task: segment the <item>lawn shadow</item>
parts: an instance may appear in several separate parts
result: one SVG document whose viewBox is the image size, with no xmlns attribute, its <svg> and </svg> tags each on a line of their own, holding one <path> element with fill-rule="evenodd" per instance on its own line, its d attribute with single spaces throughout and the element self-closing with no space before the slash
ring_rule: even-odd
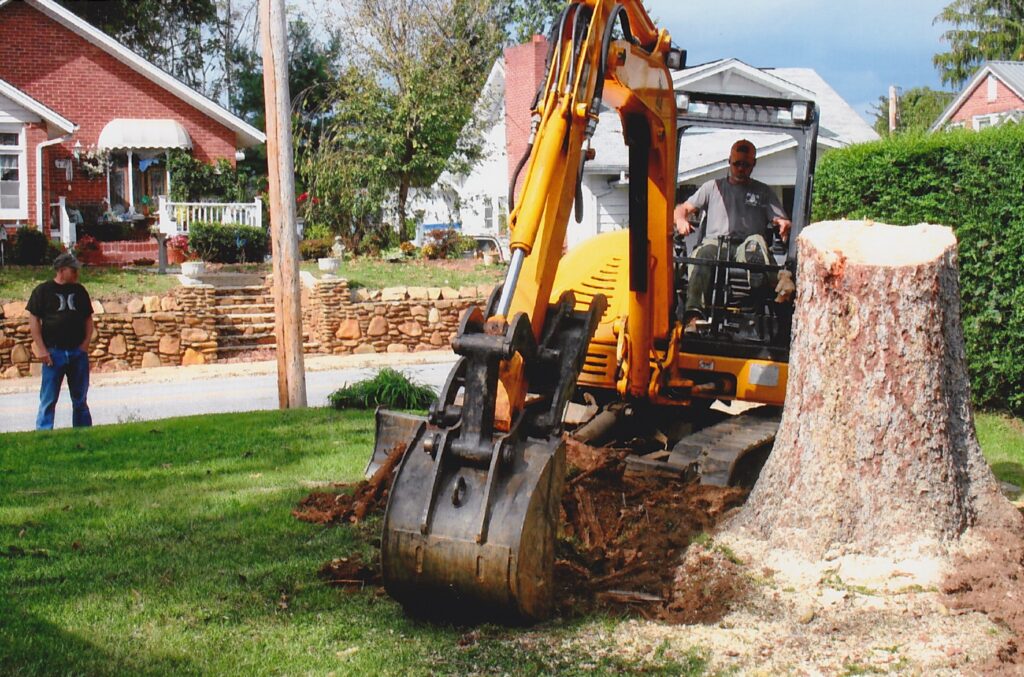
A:
<svg viewBox="0 0 1024 677">
<path fill-rule="evenodd" d="M 999 461 L 991 464 L 992 471 L 999 480 L 1013 484 L 1020 488 L 1024 488 L 1024 466 L 1020 463 L 1009 461 Z"/>
<path fill-rule="evenodd" d="M 184 656 L 151 656 L 129 660 L 111 653 L 103 648 L 33 614 L 23 611 L 6 599 L 0 598 L 0 674 L 111 674 L 129 674 L 154 677 L 171 674 L 180 675 L 201 674 Z"/>
</svg>

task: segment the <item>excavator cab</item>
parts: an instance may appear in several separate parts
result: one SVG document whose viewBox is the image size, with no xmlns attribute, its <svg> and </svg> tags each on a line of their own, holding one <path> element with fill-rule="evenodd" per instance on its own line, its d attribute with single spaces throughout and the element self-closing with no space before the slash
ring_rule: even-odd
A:
<svg viewBox="0 0 1024 677">
<path fill-rule="evenodd" d="M 683 135 L 700 130 L 725 130 L 735 133 L 736 138 L 751 136 L 768 139 L 774 146 L 787 136 L 795 151 L 794 184 L 791 213 L 792 226 L 788 239 L 783 240 L 774 229 L 768 228 L 770 263 L 762 264 L 730 261 L 726 253 L 729 247 L 719 246 L 720 257 L 715 262 L 688 256 L 687 251 L 704 237 L 703 226 L 688 242 L 676 235 L 675 256 L 677 315 L 681 320 L 689 282 L 688 270 L 691 265 L 712 268 L 711 300 L 707 321 L 698 324 L 698 332 L 682 334 L 681 350 L 697 355 L 759 359 L 781 364 L 788 363 L 793 308 L 792 301 L 776 302 L 772 282 L 783 271 L 796 272 L 796 238 L 808 222 L 812 197 L 819 115 L 816 105 L 811 101 L 687 91 L 677 93 L 680 148 L 684 148 Z M 727 389 L 704 389 L 697 397 L 731 399 L 736 394 Z"/>
</svg>

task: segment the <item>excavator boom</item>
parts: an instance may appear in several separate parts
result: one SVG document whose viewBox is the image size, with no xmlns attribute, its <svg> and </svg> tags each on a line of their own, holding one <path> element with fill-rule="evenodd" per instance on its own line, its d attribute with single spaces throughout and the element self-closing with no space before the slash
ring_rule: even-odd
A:
<svg viewBox="0 0 1024 677">
<path fill-rule="evenodd" d="M 603 101 L 620 112 L 630 152 L 630 231 L 629 336 L 620 391 L 628 397 L 645 398 L 650 387 L 652 342 L 669 338 L 672 288 L 671 216 L 676 168 L 676 109 L 669 66 L 681 67 L 682 53 L 671 48 L 667 32 L 656 29 L 639 0 L 573 0 L 552 29 L 547 75 L 537 96 L 519 199 L 510 214 L 512 256 L 508 274 L 484 309 L 470 308 L 463 318 L 452 347 L 461 357 L 426 418 L 379 412 L 378 431 L 406 431 L 378 435 L 376 456 L 403 447 L 385 515 L 381 548 L 386 591 L 410 610 L 466 618 L 477 615 L 528 620 L 545 618 L 552 608 L 554 546 L 565 467 L 561 419 L 580 375 L 591 338 L 608 308 L 603 295 L 567 292 L 551 299 L 572 205 L 579 195 L 584 163 L 593 156 L 589 146 Z M 518 172 L 509 191 L 515 197 Z"/>
</svg>

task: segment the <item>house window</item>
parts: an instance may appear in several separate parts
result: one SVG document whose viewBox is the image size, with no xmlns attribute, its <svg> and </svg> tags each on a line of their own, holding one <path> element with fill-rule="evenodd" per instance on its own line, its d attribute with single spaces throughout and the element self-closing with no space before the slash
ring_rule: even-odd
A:
<svg viewBox="0 0 1024 677">
<path fill-rule="evenodd" d="M 27 191 L 24 135 L 20 125 L 0 125 L 0 218 L 19 219 L 27 218 Z"/>
<path fill-rule="evenodd" d="M 973 126 L 975 130 L 982 130 L 994 126 L 998 123 L 998 114 L 990 114 L 988 115 L 979 115 L 973 117 Z"/>
<path fill-rule="evenodd" d="M 489 197 L 484 197 L 484 226 L 485 230 L 490 231 L 494 230 L 494 216 L 493 199 Z"/>
<path fill-rule="evenodd" d="M 997 81 L 995 78 L 990 75 L 987 79 L 987 98 L 988 102 L 992 102 L 996 101 L 998 96 Z"/>
</svg>

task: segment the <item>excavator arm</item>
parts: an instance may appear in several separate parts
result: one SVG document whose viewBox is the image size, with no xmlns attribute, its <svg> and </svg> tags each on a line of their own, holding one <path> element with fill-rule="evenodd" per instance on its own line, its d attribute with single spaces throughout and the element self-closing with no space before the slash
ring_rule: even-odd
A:
<svg viewBox="0 0 1024 677">
<path fill-rule="evenodd" d="M 607 308 L 604 296 L 566 293 L 552 302 L 551 296 L 572 206 L 579 197 L 584 163 L 594 155 L 589 147 L 603 100 L 620 112 L 630 154 L 630 310 L 623 336 L 625 361 L 622 391 L 643 398 L 649 388 L 652 341 L 668 337 L 672 276 L 670 227 L 676 162 L 675 103 L 668 65 L 681 65 L 682 53 L 671 49 L 668 33 L 656 29 L 639 1 L 575 0 L 568 5 L 552 32 L 547 76 L 538 93 L 533 114 L 533 129 L 517 204 L 510 214 L 512 256 L 508 274 L 484 308 L 467 310 L 452 347 L 461 356 L 427 418 L 380 412 L 375 456 L 402 451 L 382 529 L 382 569 L 386 590 L 409 610 L 467 617 L 477 614 L 539 620 L 551 611 L 555 538 L 564 476 L 564 446 L 560 438 L 563 411 L 574 390 L 591 337 Z M 518 171 L 510 190 L 514 197 Z"/>
</svg>

